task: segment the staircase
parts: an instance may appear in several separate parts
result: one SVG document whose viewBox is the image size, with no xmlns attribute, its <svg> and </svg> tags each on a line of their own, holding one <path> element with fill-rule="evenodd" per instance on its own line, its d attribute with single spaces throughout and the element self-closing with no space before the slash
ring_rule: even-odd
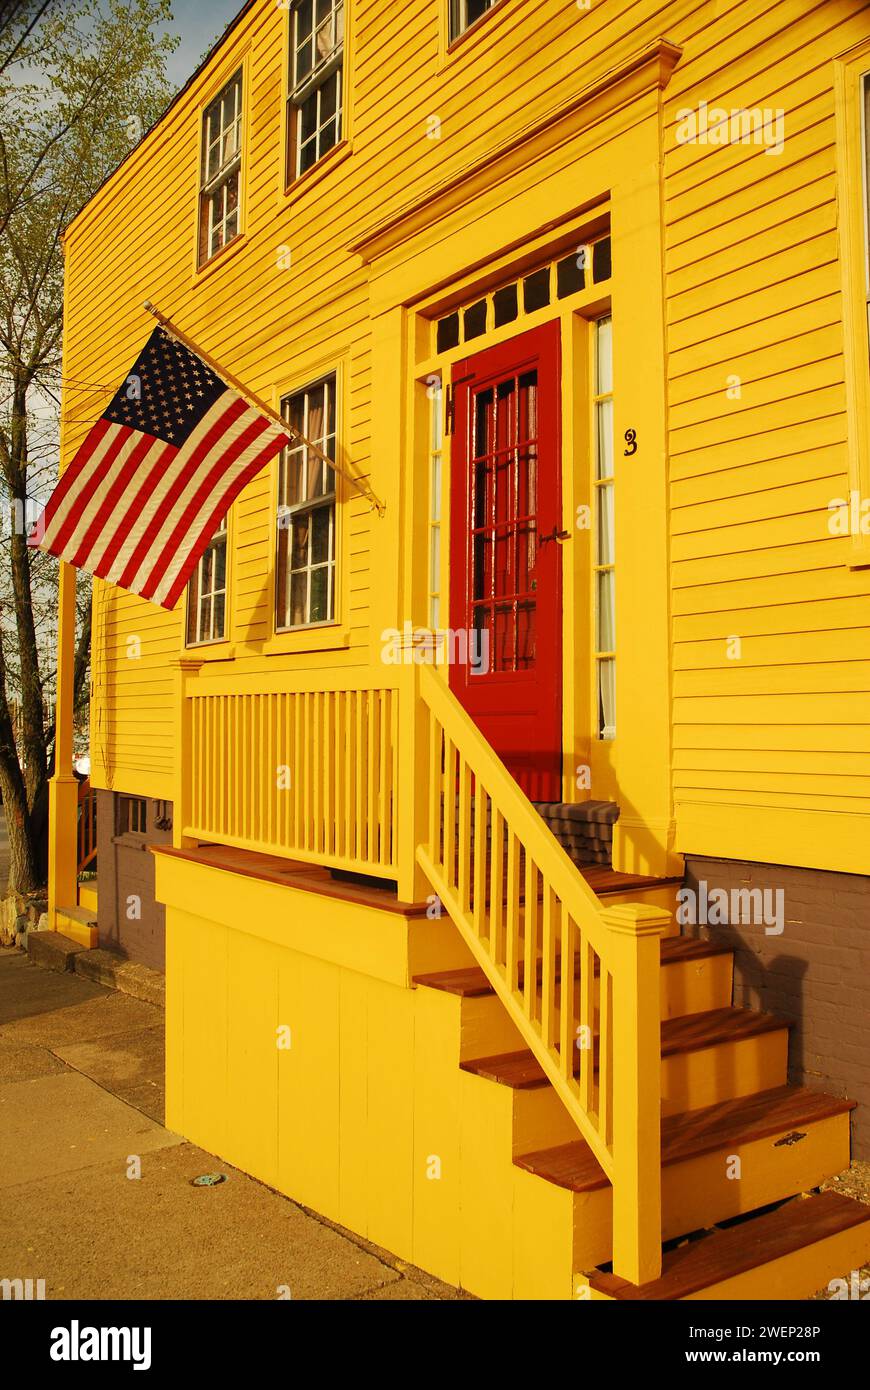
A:
<svg viewBox="0 0 870 1390">
<path fill-rule="evenodd" d="M 870 1258 L 870 1208 L 817 1187 L 849 1165 L 849 1102 L 787 1084 L 788 1019 L 733 1007 L 733 952 L 714 943 L 674 936 L 673 917 L 643 881 L 598 895 L 561 848 L 439 678 L 423 668 L 419 690 L 430 717 L 428 832 L 417 860 L 470 950 L 475 965 L 416 976 L 418 990 L 451 999 L 459 1012 L 459 1068 L 488 1136 L 488 1151 L 468 1160 L 490 1166 L 486 1180 L 495 1186 L 494 1153 L 515 1171 L 512 1259 L 519 1272 L 512 1286 L 516 1298 L 527 1276 L 532 1295 L 604 1300 L 671 1299 L 773 1299 L 806 1297 Z"/>
</svg>

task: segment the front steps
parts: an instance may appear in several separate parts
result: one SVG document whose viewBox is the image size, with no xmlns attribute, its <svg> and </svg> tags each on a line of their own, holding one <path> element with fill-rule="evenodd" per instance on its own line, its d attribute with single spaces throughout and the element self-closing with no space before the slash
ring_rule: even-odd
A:
<svg viewBox="0 0 870 1390">
<path fill-rule="evenodd" d="M 844 1271 L 862 1266 L 870 1246 L 870 1208 L 836 1193 L 828 1192 L 798 1199 L 728 1229 L 713 1231 L 664 1255 L 662 1277 L 639 1288 L 604 1272 L 577 1280 L 576 1296 L 621 1301 L 668 1300 L 783 1300 L 804 1298 L 807 1288 L 821 1288 Z"/>
<path fill-rule="evenodd" d="M 477 1157 L 489 1178 L 479 1186 L 478 1239 L 500 1241 L 514 1264 L 510 1292 L 481 1267 L 464 1273 L 464 1286 L 486 1297 L 627 1299 L 634 1298 L 807 1298 L 831 1278 L 863 1264 L 870 1255 L 870 1209 L 845 1199 L 800 1198 L 849 1165 L 849 1118 L 852 1102 L 787 1085 L 788 1020 L 731 1007 L 733 952 L 708 942 L 666 936 L 661 942 L 663 1243 L 684 1242 L 666 1252 L 662 1280 L 639 1291 L 608 1273 L 612 1234 L 612 1194 L 610 1185 L 490 987 L 483 971 L 475 967 L 420 976 L 414 981 L 425 993 L 449 997 L 457 1015 L 463 1102 L 489 1141 Z M 512 1209 L 509 1240 L 497 1230 L 487 1185 Z M 510 1189 L 494 1177 L 509 1157 L 515 1174 Z M 787 1201 L 787 1219 L 764 1209 Z M 710 1229 L 736 1219 L 742 1224 L 728 1232 Z"/>
<path fill-rule="evenodd" d="M 79 905 L 72 907 L 58 907 L 56 911 L 56 930 L 85 948 L 91 949 L 98 945 L 99 935 L 96 909 Z"/>
</svg>

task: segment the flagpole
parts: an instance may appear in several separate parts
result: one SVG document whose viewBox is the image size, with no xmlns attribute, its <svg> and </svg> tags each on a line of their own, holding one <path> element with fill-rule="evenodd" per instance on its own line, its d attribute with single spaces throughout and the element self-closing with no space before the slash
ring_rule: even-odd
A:
<svg viewBox="0 0 870 1390">
<path fill-rule="evenodd" d="M 228 371 L 216 362 L 153 305 L 151 301 L 145 301 L 144 308 L 157 320 L 170 336 L 174 337 L 205 362 L 210 368 L 258 409 L 309 450 L 327 466 L 339 474 L 383 516 L 386 507 L 365 483 L 330 459 L 323 450 L 303 435 L 256 395 L 243 385 Z"/>
</svg>

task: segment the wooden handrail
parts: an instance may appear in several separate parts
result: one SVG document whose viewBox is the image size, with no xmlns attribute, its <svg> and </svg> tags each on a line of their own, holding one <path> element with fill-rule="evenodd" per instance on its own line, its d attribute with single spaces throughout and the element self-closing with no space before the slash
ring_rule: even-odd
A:
<svg viewBox="0 0 870 1390">
<path fill-rule="evenodd" d="M 660 1152 L 659 939 L 671 919 L 667 913 L 649 906 L 622 906 L 606 912 L 535 809 L 434 668 L 416 667 L 415 693 L 428 713 L 429 750 L 417 749 L 415 769 L 427 768 L 428 814 L 425 840 L 417 845 L 418 862 L 550 1083 L 559 1095 L 613 1186 L 613 1268 L 635 1284 L 658 1277 L 661 1261 Z"/>
</svg>

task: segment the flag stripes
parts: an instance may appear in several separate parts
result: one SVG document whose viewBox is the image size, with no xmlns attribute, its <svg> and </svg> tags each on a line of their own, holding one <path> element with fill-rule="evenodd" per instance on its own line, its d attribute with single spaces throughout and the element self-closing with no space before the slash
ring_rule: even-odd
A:
<svg viewBox="0 0 870 1390">
<path fill-rule="evenodd" d="M 125 384 L 139 382 L 139 393 L 121 389 L 101 419 L 93 427 L 52 494 L 31 541 L 77 567 L 166 608 L 173 608 L 223 517 L 238 494 L 278 450 L 291 442 L 290 435 L 226 384 L 194 354 L 159 329 L 152 335 Z"/>
</svg>

